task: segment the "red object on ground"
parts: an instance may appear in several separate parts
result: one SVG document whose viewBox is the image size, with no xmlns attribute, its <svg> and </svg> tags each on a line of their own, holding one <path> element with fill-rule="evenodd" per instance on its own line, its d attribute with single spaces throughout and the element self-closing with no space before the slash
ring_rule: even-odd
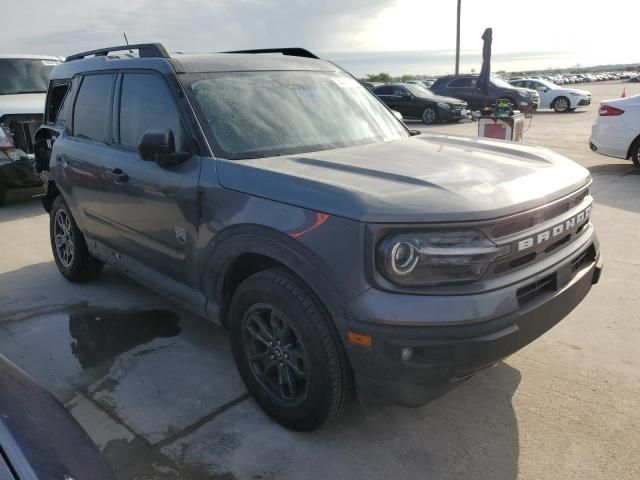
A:
<svg viewBox="0 0 640 480">
<path fill-rule="evenodd" d="M 503 125 L 499 124 L 490 124 L 485 126 L 485 137 L 488 138 L 500 139 L 504 140 L 506 139 L 507 131 Z"/>
</svg>

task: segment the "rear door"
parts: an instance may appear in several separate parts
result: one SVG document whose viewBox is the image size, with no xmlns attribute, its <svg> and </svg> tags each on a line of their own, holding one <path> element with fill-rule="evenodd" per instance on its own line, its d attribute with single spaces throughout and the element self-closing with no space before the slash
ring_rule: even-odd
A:
<svg viewBox="0 0 640 480">
<path fill-rule="evenodd" d="M 394 99 L 393 101 L 395 106 L 394 109 L 400 112 L 403 116 L 408 117 L 416 117 L 417 113 L 415 105 L 416 101 L 415 101 L 413 96 L 406 88 L 399 86 L 393 86 L 393 95 Z"/>
<path fill-rule="evenodd" d="M 102 164 L 102 175 L 109 194 L 108 205 L 101 209 L 102 219 L 109 227 L 111 234 L 108 242 L 115 250 L 130 256 L 146 266 L 182 283 L 193 286 L 197 283 L 195 251 L 199 210 L 198 186 L 201 157 L 195 155 L 179 165 L 161 166 L 155 162 L 142 160 L 137 151 L 139 140 L 147 130 L 173 131 L 178 151 L 194 151 L 186 132 L 183 114 L 176 99 L 178 92 L 173 90 L 162 75 L 148 71 L 127 72 L 118 75 L 114 99 L 113 148 Z"/>
<path fill-rule="evenodd" d="M 110 147 L 113 94 L 116 76 L 113 71 L 104 73 L 87 75 L 74 78 L 74 83 L 79 84 L 79 89 L 72 106 L 65 134 L 61 135 L 54 144 L 50 166 L 54 170 L 56 183 L 61 191 L 82 231 L 87 235 L 102 239 L 108 237 L 109 232 L 98 219 L 103 216 L 110 196 L 103 181 L 102 166 L 104 159 L 111 154 Z"/>
<path fill-rule="evenodd" d="M 460 77 L 452 80 L 447 86 L 450 96 L 464 100 L 471 106 L 477 106 L 481 104 L 482 100 L 477 90 L 477 80 L 473 77 Z"/>
</svg>

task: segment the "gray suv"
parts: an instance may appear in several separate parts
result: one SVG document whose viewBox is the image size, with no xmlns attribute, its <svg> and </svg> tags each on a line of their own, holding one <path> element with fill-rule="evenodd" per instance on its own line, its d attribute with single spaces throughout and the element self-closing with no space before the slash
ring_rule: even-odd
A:
<svg viewBox="0 0 640 480">
<path fill-rule="evenodd" d="M 312 430 L 340 414 L 356 393 L 414 406 L 426 403 L 482 369 L 490 367 L 538 337 L 569 313 L 600 278 L 600 250 L 590 219 L 589 171 L 551 151 L 526 145 L 409 131 L 368 89 L 338 67 L 302 49 L 262 50 L 195 55 L 169 54 L 159 44 L 143 44 L 75 54 L 52 71 L 44 121 L 36 136 L 37 161 L 49 181 L 44 206 L 49 213 L 52 252 L 62 276 L 74 283 L 94 279 L 107 264 L 228 329 L 237 368 L 254 400 L 274 419 L 293 430 Z"/>
</svg>

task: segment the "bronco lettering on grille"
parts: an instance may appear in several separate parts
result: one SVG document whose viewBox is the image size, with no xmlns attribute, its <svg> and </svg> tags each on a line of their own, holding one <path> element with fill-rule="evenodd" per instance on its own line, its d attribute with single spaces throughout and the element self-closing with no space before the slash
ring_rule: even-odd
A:
<svg viewBox="0 0 640 480">
<path fill-rule="evenodd" d="M 534 246 L 538 246 L 550 241 L 555 238 L 580 226 L 589 219 L 592 207 L 590 206 L 573 217 L 553 227 L 526 238 L 518 241 L 517 246 L 518 252 L 531 248 Z"/>
</svg>

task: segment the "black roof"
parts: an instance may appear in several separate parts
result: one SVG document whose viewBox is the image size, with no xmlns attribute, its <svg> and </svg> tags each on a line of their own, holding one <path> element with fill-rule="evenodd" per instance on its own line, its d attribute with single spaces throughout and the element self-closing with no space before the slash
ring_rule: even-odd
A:
<svg viewBox="0 0 640 480">
<path fill-rule="evenodd" d="M 141 44 L 137 45 L 111 47 L 75 54 L 68 57 L 66 62 L 54 68 L 51 75 L 52 79 L 70 78 L 79 73 L 104 70 L 139 69 L 152 69 L 164 74 L 179 73 L 200 73 L 211 72 L 277 70 L 338 71 L 338 67 L 330 62 L 322 60 L 306 50 L 299 48 L 288 48 L 215 53 L 188 54 L 182 53 L 169 53 L 159 44 Z M 129 50 L 138 50 L 138 56 L 134 56 Z"/>
</svg>

